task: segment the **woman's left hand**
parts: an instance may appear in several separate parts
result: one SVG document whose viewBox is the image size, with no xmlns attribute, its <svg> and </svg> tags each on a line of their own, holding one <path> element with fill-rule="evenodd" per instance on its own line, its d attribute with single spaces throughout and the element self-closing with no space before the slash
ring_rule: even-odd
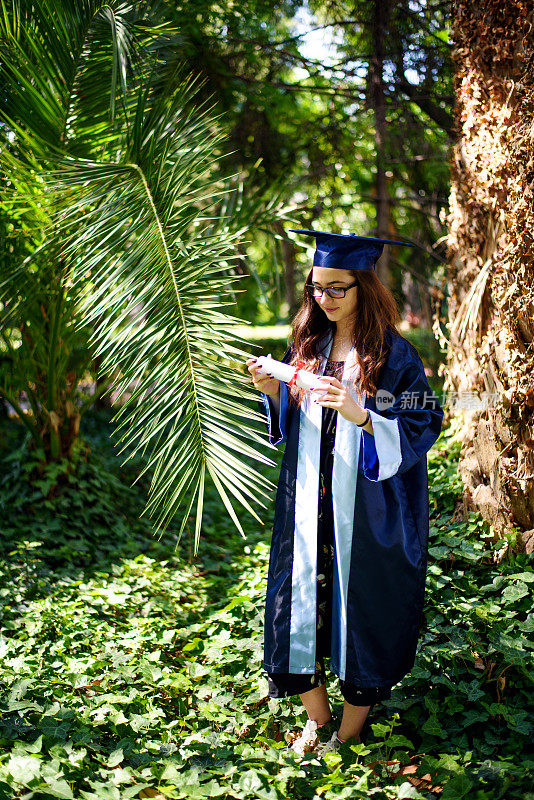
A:
<svg viewBox="0 0 534 800">
<path fill-rule="evenodd" d="M 357 403 L 344 385 L 336 377 L 330 376 L 321 376 L 321 380 L 325 382 L 328 381 L 330 385 L 327 389 L 326 393 L 317 397 L 316 401 L 319 405 L 334 408 L 346 419 L 357 424 L 363 423 L 367 415 L 367 410 Z"/>
</svg>

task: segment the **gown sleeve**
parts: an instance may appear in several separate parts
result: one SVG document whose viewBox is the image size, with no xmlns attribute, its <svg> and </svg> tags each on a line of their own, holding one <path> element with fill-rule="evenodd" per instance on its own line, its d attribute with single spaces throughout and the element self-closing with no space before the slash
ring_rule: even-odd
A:
<svg viewBox="0 0 534 800">
<path fill-rule="evenodd" d="M 444 412 L 428 383 L 422 361 L 418 355 L 413 355 L 398 372 L 392 382 L 393 388 L 391 392 L 378 388 L 374 404 L 382 410 L 377 411 L 369 408 L 374 435 L 362 429 L 363 459 L 362 467 L 364 476 L 373 481 L 381 481 L 408 470 L 412 467 L 423 457 L 436 441 L 440 434 Z"/>
<path fill-rule="evenodd" d="M 289 390 L 286 382 L 280 381 L 280 411 L 278 413 L 270 396 L 262 392 L 260 394 L 261 399 L 259 401 L 260 407 L 265 413 L 270 443 L 275 446 L 279 444 L 287 441 L 289 400 Z M 280 361 L 288 364 L 292 357 L 292 346 L 290 346 Z"/>
</svg>

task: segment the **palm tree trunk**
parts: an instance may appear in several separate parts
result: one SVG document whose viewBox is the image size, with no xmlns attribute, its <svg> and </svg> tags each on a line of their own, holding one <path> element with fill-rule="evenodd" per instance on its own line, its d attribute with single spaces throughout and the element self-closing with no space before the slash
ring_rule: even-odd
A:
<svg viewBox="0 0 534 800">
<path fill-rule="evenodd" d="M 532 232 L 534 226 L 533 189 L 534 141 L 532 137 L 534 98 L 534 41 L 528 34 L 533 22 L 514 0 L 480 4 L 467 0 L 456 0 L 453 13 L 453 36 L 457 71 L 455 76 L 457 141 L 453 149 L 449 248 L 450 270 L 450 344 L 445 389 L 461 392 L 487 392 L 496 405 L 485 410 L 464 411 L 463 443 L 459 467 L 464 483 L 464 510 L 478 509 L 493 526 L 496 539 L 515 530 L 518 550 L 534 551 L 534 282 Z"/>
</svg>

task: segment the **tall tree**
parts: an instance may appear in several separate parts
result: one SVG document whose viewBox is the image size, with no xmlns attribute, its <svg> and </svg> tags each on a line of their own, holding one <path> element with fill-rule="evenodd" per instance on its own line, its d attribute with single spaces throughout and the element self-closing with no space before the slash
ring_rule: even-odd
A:
<svg viewBox="0 0 534 800">
<path fill-rule="evenodd" d="M 318 222 L 335 230 L 345 225 L 360 233 L 377 233 L 378 197 L 382 197 L 380 214 L 389 205 L 387 233 L 408 236 L 422 248 L 410 254 L 410 270 L 406 270 L 407 255 L 384 250 L 394 272 L 394 288 L 402 300 L 405 290 L 430 313 L 428 285 L 434 269 L 444 262 L 439 245 L 433 246 L 446 232 L 443 222 L 449 188 L 447 149 L 450 143 L 452 91 L 448 33 L 448 0 L 406 0 L 385 6 L 384 1 L 362 0 L 355 5 L 344 0 L 316 0 L 309 4 L 317 19 L 301 15 L 308 5 L 302 2 L 249 0 L 239 7 L 228 0 L 213 5 L 204 0 L 162 5 L 163 12 L 180 29 L 180 48 L 169 48 L 167 61 L 185 57 L 190 68 L 204 79 L 203 92 L 222 110 L 234 146 L 233 163 L 245 176 L 252 165 L 261 160 L 255 177 L 269 185 L 279 179 L 286 188 L 286 197 L 299 204 L 299 225 L 310 226 Z M 258 232 L 246 268 L 256 267 L 265 284 L 275 319 L 285 313 L 283 302 L 293 308 L 295 284 L 300 288 L 301 270 L 295 270 L 293 249 L 272 240 L 267 232 Z M 374 92 L 370 92 L 373 67 L 378 81 L 374 35 L 379 28 L 382 45 L 382 144 L 375 143 Z M 327 36 L 333 31 L 338 48 L 312 50 L 305 45 L 318 26 Z M 252 291 L 238 298 L 239 313 L 250 316 L 261 293 Z M 377 192 L 377 146 L 384 150 L 380 168 L 381 186 Z M 273 256 L 289 274 L 285 282 L 273 266 Z M 286 291 L 279 297 L 278 285 Z"/>
<path fill-rule="evenodd" d="M 365 213 L 371 200 L 374 216 L 367 215 L 372 234 L 391 238 L 400 234 L 421 246 L 420 251 L 410 255 L 410 269 L 406 265 L 406 257 L 386 246 L 378 268 L 381 279 L 402 296 L 416 281 L 423 316 L 430 320 L 432 310 L 428 290 L 435 271 L 444 260 L 437 242 L 445 233 L 443 214 L 447 204 L 448 176 L 446 157 L 451 141 L 452 117 L 448 109 L 453 97 L 451 80 L 452 68 L 448 38 L 448 3 L 441 0 L 402 0 L 394 4 L 380 0 L 363 0 L 356 5 L 339 0 L 326 4 L 316 0 L 313 7 L 320 20 L 338 32 L 338 57 L 332 72 L 339 82 L 353 87 L 355 102 L 340 114 L 350 129 L 354 130 L 363 119 L 367 125 L 366 142 L 368 156 L 361 163 L 371 164 L 369 192 L 358 192 L 356 202 Z"/>
<path fill-rule="evenodd" d="M 486 392 L 497 402 L 488 409 L 472 412 L 466 417 L 460 467 L 465 486 L 464 506 L 477 508 L 494 527 L 497 537 L 511 530 L 519 531 L 519 545 L 534 550 L 534 249 L 532 234 L 534 223 L 534 139 L 534 42 L 531 35 L 534 13 L 528 0 L 489 0 L 481 5 L 464 0 L 455 0 L 453 18 L 456 72 L 455 83 L 457 102 L 455 113 L 458 135 L 453 154 L 449 247 L 451 291 L 450 310 L 450 344 L 446 388 L 460 392 Z"/>
</svg>

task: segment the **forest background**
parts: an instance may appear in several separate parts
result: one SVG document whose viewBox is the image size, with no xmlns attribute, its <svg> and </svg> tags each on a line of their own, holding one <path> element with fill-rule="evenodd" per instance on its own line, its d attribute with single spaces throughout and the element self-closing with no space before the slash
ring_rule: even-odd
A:
<svg viewBox="0 0 534 800">
<path fill-rule="evenodd" d="M 451 193 L 451 166 L 461 134 L 458 53 L 471 31 L 459 3 L 452 21 L 448 2 L 268 3 L 48 3 L 2 3 L 2 197 L 0 204 L 3 315 L 0 335 L 2 566 L 0 797 L 243 797 L 529 797 L 534 763 L 526 754 L 533 731 L 528 719 L 531 565 L 514 526 L 503 529 L 468 506 L 457 466 L 466 423 L 444 382 L 457 286 L 451 281 L 450 230 L 458 233 L 458 192 Z M 247 351 L 284 353 L 293 313 L 299 307 L 312 250 L 287 235 L 290 226 L 409 240 L 416 248 L 386 248 L 377 272 L 397 297 L 403 331 L 424 359 L 429 382 L 447 408 L 445 428 L 430 457 L 432 515 L 427 607 L 417 665 L 372 718 L 364 743 L 305 770 L 284 750 L 284 734 L 304 712 L 300 705 L 268 701 L 261 665 L 262 606 L 272 511 L 272 484 L 262 513 L 250 498 L 275 479 L 280 454 L 257 456 L 234 432 L 247 413 L 258 445 L 263 432 L 255 398 L 236 377 Z M 174 393 L 168 381 L 194 374 L 197 393 Z M 167 313 L 178 295 L 182 327 L 169 326 Z M 224 368 L 230 376 L 222 392 L 215 387 Z M 230 493 L 246 507 L 236 515 Z M 141 182 L 124 175 L 132 163 Z M 206 446 L 208 469 L 196 455 Z"/>
</svg>

